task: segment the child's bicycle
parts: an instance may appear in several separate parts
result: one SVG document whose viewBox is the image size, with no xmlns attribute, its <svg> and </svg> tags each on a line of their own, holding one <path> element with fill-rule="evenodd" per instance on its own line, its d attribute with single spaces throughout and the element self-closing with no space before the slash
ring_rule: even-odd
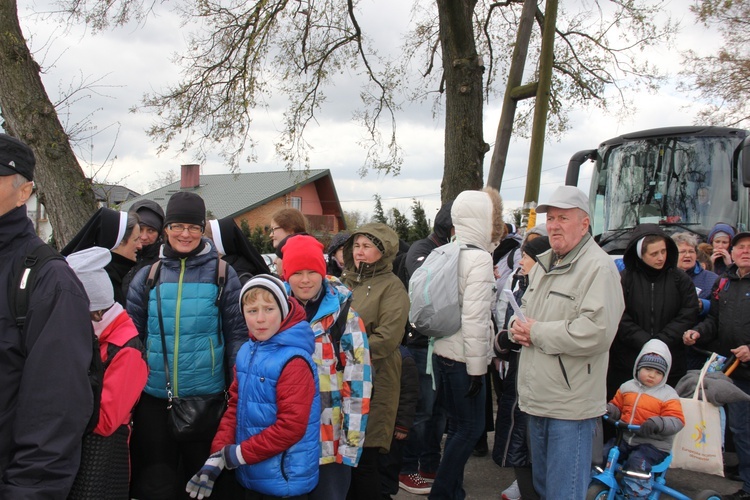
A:
<svg viewBox="0 0 750 500">
<path fill-rule="evenodd" d="M 624 422 L 608 420 L 605 415 L 604 419 L 617 427 L 617 435 L 615 443 L 608 454 L 605 468 L 595 467 L 592 472 L 592 479 L 587 492 L 586 500 L 619 500 L 627 498 L 623 492 L 620 481 L 625 475 L 641 479 L 650 479 L 652 488 L 651 492 L 646 498 L 650 500 L 658 500 L 663 492 L 676 500 L 691 500 L 691 498 L 667 486 L 665 476 L 671 462 L 672 455 L 667 456 L 661 463 L 653 465 L 650 473 L 645 473 L 638 471 L 625 471 L 619 461 L 620 452 L 619 447 L 623 438 L 623 429 L 634 431 L 640 429 L 640 425 L 629 425 Z M 721 500 L 721 495 L 711 490 L 705 490 L 698 493 L 692 500 Z"/>
</svg>

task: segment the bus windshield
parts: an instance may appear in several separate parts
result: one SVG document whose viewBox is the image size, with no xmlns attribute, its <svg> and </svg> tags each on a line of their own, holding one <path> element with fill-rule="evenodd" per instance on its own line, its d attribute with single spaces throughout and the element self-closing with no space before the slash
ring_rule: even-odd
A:
<svg viewBox="0 0 750 500">
<path fill-rule="evenodd" d="M 729 137 L 686 136 L 653 138 L 625 142 L 618 144 L 604 145 L 599 149 L 591 186 L 590 197 L 595 200 L 592 227 L 594 235 L 632 228 L 641 223 L 651 222 L 705 235 L 715 223 L 738 221 L 738 179 L 733 167 L 733 155 L 738 139 Z"/>
</svg>

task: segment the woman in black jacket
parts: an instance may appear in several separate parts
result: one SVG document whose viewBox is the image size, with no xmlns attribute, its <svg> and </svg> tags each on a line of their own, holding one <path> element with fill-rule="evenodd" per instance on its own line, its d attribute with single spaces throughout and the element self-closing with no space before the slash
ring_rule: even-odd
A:
<svg viewBox="0 0 750 500">
<path fill-rule="evenodd" d="M 686 373 L 686 357 L 681 334 L 696 324 L 698 315 L 698 303 L 695 288 L 690 278 L 677 267 L 678 251 L 676 244 L 656 224 L 643 224 L 636 227 L 623 257 L 625 268 L 620 275 L 626 307 L 620 322 L 617 334 L 611 347 L 607 384 L 608 400 L 612 398 L 620 385 L 633 377 L 633 367 L 637 356 L 644 344 L 653 338 L 661 340 L 669 347 L 673 361 L 667 383 L 672 386 Z"/>
</svg>

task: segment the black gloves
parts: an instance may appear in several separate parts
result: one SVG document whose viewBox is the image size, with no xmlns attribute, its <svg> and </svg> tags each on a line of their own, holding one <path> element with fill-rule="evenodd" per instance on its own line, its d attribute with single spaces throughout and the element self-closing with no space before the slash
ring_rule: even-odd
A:
<svg viewBox="0 0 750 500">
<path fill-rule="evenodd" d="M 606 407 L 606 414 L 609 420 L 616 421 L 620 419 L 621 415 L 621 411 L 617 406 L 612 403 L 608 403 Z"/>
<path fill-rule="evenodd" d="M 472 398 L 476 396 L 481 390 L 483 386 L 483 382 L 484 376 L 470 376 L 470 381 L 471 379 L 470 385 L 467 392 L 464 396 L 466 398 Z"/>
<path fill-rule="evenodd" d="M 638 432 L 637 433 L 641 436 L 646 437 L 650 437 L 656 434 L 658 434 L 664 431 L 664 420 L 660 417 L 651 417 L 642 423 Z"/>
</svg>

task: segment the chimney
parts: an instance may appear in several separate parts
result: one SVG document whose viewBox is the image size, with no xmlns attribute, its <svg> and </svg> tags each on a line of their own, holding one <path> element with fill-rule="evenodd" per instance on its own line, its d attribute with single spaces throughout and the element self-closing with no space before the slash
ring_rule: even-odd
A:
<svg viewBox="0 0 750 500">
<path fill-rule="evenodd" d="M 200 186 L 200 165 L 196 164 L 187 164 L 185 165 L 181 165 L 181 170 L 180 189 L 191 189 L 196 188 Z"/>
</svg>

